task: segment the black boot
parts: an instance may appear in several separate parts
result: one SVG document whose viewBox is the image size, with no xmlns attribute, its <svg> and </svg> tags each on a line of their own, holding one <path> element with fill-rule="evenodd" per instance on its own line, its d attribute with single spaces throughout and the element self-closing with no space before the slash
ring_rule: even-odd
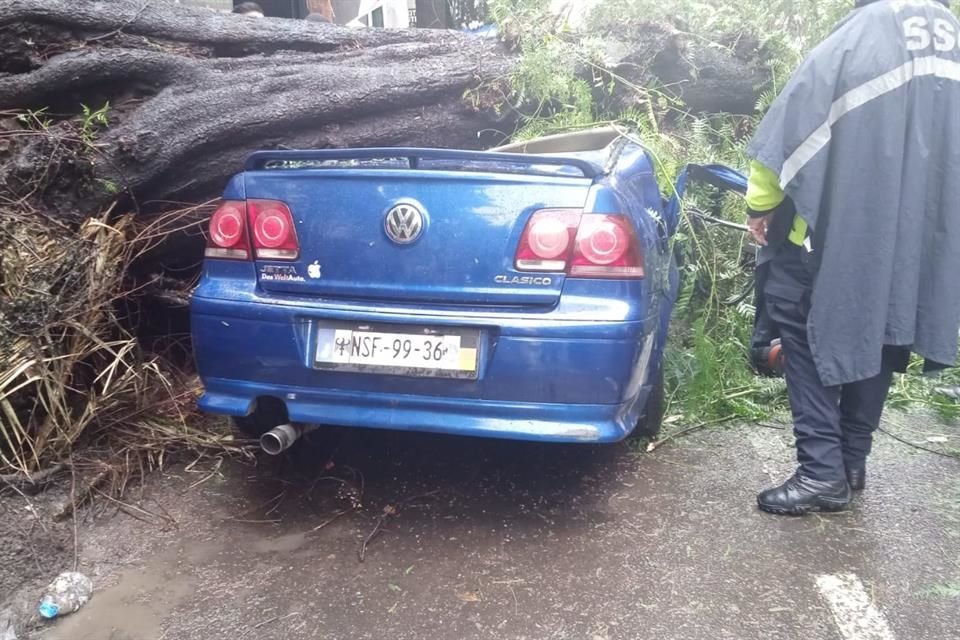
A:
<svg viewBox="0 0 960 640">
<path fill-rule="evenodd" d="M 848 468 L 846 471 L 846 476 L 849 486 L 852 491 L 862 491 L 865 487 L 866 472 L 864 467 L 858 468 Z"/>
<path fill-rule="evenodd" d="M 779 515 L 801 515 L 812 512 L 827 511 L 839 511 L 846 508 L 850 500 L 850 487 L 845 479 L 837 481 L 820 481 L 804 476 L 799 471 L 778 487 L 761 492 L 757 498 L 759 509 Z"/>
</svg>

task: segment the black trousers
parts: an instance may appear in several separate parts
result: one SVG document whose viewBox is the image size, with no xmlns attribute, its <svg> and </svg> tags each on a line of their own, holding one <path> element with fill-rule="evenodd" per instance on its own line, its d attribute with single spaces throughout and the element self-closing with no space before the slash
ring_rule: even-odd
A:
<svg viewBox="0 0 960 640">
<path fill-rule="evenodd" d="M 814 362 L 807 334 L 807 323 L 813 279 L 808 267 L 805 249 L 788 243 L 783 246 L 772 261 L 764 290 L 767 313 L 779 332 L 786 359 L 785 374 L 790 405 L 793 416 L 798 460 L 801 473 L 817 480 L 830 481 L 844 479 L 846 469 L 862 469 L 872 446 L 873 433 L 877 429 L 892 381 L 893 369 L 885 365 L 883 371 L 873 378 L 845 385 L 828 387 L 822 384 Z"/>
</svg>

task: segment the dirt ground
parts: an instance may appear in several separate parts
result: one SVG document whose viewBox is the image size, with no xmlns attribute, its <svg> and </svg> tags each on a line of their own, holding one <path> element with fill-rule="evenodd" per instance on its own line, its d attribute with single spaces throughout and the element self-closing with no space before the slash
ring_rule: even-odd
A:
<svg viewBox="0 0 960 640">
<path fill-rule="evenodd" d="M 756 511 L 754 493 L 793 471 L 789 432 L 753 425 L 699 432 L 646 454 L 629 444 L 602 447 L 546 445 L 359 430 L 322 433 L 287 457 L 248 463 L 212 460 L 155 474 L 125 510 L 86 511 L 78 526 L 77 564 L 97 585 L 92 601 L 79 612 L 47 625 L 29 617 L 45 582 L 74 563 L 73 524 L 53 525 L 45 516 L 65 496 L 9 497 L 0 502 L 0 595 L 10 594 L 0 609 L 18 620 L 17 638 L 55 640 L 374 639 L 686 639 L 960 640 L 960 461 L 916 450 L 880 433 L 865 492 L 847 513 L 784 519 Z M 916 442 L 937 433 L 960 446 L 960 429 L 896 413 L 885 421 L 888 429 Z"/>
</svg>

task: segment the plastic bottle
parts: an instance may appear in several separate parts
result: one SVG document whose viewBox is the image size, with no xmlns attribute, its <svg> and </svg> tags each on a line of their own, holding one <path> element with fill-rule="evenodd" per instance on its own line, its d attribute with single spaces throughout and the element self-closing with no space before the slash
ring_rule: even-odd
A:
<svg viewBox="0 0 960 640">
<path fill-rule="evenodd" d="M 93 589 L 92 581 L 85 575 L 75 572 L 63 572 L 47 588 L 38 607 L 39 614 L 44 618 L 51 619 L 77 611 L 90 599 Z"/>
</svg>

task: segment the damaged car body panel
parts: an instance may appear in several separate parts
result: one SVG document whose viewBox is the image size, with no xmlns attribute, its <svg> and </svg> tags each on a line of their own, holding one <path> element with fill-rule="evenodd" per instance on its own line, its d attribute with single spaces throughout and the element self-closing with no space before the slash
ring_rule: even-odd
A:
<svg viewBox="0 0 960 640">
<path fill-rule="evenodd" d="M 489 152 L 418 149 L 364 149 L 257 152 L 225 189 L 223 203 L 211 219 L 202 279 L 192 298 L 192 329 L 196 359 L 204 387 L 201 409 L 235 417 L 239 426 L 256 437 L 280 423 L 353 426 L 559 442 L 614 442 L 633 432 L 655 433 L 662 408 L 662 377 L 661 362 L 679 279 L 669 239 L 677 224 L 655 181 L 652 159 L 641 145 L 609 128 L 537 140 Z"/>
</svg>

